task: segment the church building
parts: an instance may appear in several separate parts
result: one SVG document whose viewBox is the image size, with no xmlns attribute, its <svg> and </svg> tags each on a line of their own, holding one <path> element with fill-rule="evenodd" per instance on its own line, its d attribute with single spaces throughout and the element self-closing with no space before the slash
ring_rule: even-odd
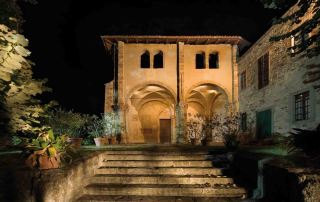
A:
<svg viewBox="0 0 320 202">
<path fill-rule="evenodd" d="M 194 115 L 209 116 L 214 112 L 223 114 L 232 111 L 238 111 L 238 52 L 249 43 L 241 37 L 237 36 L 124 36 L 115 35 L 111 36 L 101 36 L 108 53 L 113 57 L 114 67 L 114 80 L 105 85 L 105 112 L 117 110 L 120 116 L 120 120 L 125 128 L 122 137 L 122 143 L 186 143 L 185 132 L 181 129 L 187 120 Z"/>
</svg>

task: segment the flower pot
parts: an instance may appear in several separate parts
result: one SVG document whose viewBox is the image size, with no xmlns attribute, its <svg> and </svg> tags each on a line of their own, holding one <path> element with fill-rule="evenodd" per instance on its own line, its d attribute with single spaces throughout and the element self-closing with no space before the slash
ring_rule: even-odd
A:
<svg viewBox="0 0 320 202">
<path fill-rule="evenodd" d="M 40 169 L 40 170 L 49 169 L 59 168 L 60 162 L 58 158 L 59 158 L 59 155 L 57 155 L 54 157 L 49 157 L 49 156 L 45 154 L 43 155 L 36 154 L 32 154 L 26 159 L 25 163 L 28 167 L 32 168 L 36 167 Z"/>
<path fill-rule="evenodd" d="M 121 135 L 117 135 L 116 138 L 117 143 L 120 144 L 122 139 Z"/>
<path fill-rule="evenodd" d="M 94 138 L 94 141 L 97 147 L 98 147 L 102 146 L 106 144 L 106 138 L 97 137 L 99 138 Z"/>
<path fill-rule="evenodd" d="M 81 145 L 83 138 L 71 138 L 69 137 L 67 141 L 68 142 L 75 148 L 80 148 L 81 146 Z"/>
<path fill-rule="evenodd" d="M 50 169 L 59 168 L 59 162 L 57 158 L 58 157 L 50 157 L 46 155 L 42 155 L 38 157 L 39 165 L 39 169 Z"/>
</svg>

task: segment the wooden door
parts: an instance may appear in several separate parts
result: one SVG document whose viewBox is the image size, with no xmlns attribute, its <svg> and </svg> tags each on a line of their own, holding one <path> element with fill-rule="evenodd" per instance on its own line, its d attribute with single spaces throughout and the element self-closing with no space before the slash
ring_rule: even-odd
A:
<svg viewBox="0 0 320 202">
<path fill-rule="evenodd" d="M 263 111 L 257 113 L 256 128 L 257 126 L 256 132 L 257 138 L 261 139 L 266 138 L 271 136 L 272 128 L 272 116 L 271 109 Z"/>
<path fill-rule="evenodd" d="M 171 143 L 171 119 L 160 119 L 160 143 Z"/>
</svg>

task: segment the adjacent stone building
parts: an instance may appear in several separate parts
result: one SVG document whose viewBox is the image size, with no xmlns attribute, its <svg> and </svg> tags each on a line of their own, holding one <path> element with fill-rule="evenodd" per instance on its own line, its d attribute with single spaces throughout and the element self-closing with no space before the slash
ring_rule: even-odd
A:
<svg viewBox="0 0 320 202">
<path fill-rule="evenodd" d="M 274 25 L 240 58 L 239 65 L 239 104 L 244 129 L 251 128 L 258 138 L 262 138 L 267 137 L 274 133 L 286 133 L 295 127 L 304 128 L 315 128 L 320 122 L 320 78 L 319 72 L 320 66 L 320 56 L 311 58 L 304 57 L 300 53 L 294 57 L 290 57 L 290 52 L 294 54 L 293 46 L 298 43 L 302 43 L 313 34 L 319 31 L 319 27 L 313 30 L 309 36 L 292 36 L 291 38 L 280 41 L 270 42 L 270 37 L 285 33 L 294 28 L 293 24 L 282 24 Z M 285 13 L 285 16 L 294 11 L 298 7 L 294 6 Z M 301 23 L 312 16 L 311 9 Z"/>
<path fill-rule="evenodd" d="M 120 120 L 125 125 L 125 130 L 122 140 L 126 143 L 173 143 L 186 141 L 183 126 L 188 117 L 197 114 L 208 117 L 212 112 L 225 113 L 232 110 L 238 110 L 238 51 L 249 43 L 239 36 L 103 36 L 102 38 L 107 51 L 112 55 L 114 62 L 114 80 L 106 84 L 105 103 L 105 112 L 119 110 Z"/>
</svg>

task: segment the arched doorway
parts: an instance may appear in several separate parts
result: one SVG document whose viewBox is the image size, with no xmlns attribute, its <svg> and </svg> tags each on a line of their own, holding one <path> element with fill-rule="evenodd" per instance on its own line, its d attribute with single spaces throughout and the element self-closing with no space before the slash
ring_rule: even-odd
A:
<svg viewBox="0 0 320 202">
<path fill-rule="evenodd" d="M 152 143 L 171 143 L 173 139 L 174 129 L 174 116 L 175 98 L 172 92 L 165 87 L 161 85 L 157 84 L 146 84 L 146 85 L 139 87 L 133 91 L 130 95 L 128 100 L 129 104 L 129 109 L 127 125 L 129 126 L 128 132 L 129 142 Z"/>
<path fill-rule="evenodd" d="M 229 103 L 228 96 L 224 89 L 215 84 L 207 83 L 203 83 L 205 84 L 200 84 L 193 87 L 188 91 L 186 99 L 187 107 L 186 111 L 187 113 L 187 121 L 202 120 L 209 120 L 215 112 L 216 114 L 224 115 L 228 112 L 229 108 Z M 222 141 L 221 137 L 212 137 L 212 141 L 216 142 L 220 142 Z"/>
</svg>

